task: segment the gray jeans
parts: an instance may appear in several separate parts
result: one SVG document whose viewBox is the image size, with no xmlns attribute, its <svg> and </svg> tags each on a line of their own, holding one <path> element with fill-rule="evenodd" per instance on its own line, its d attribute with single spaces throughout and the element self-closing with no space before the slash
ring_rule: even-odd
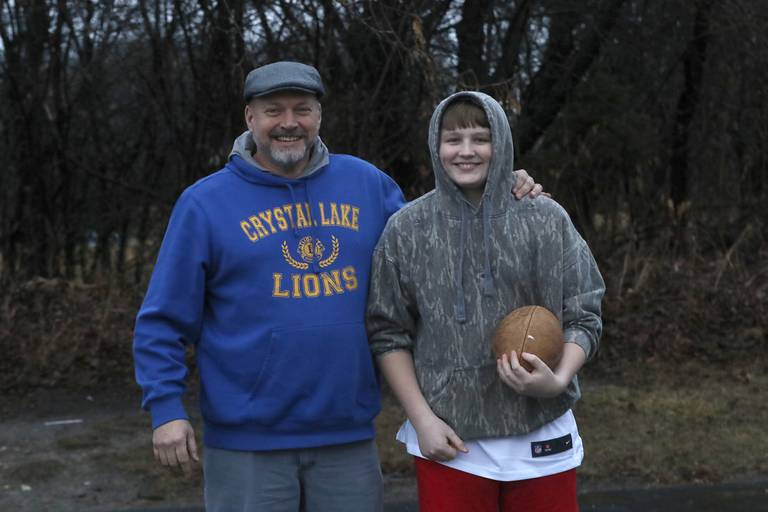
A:
<svg viewBox="0 0 768 512">
<path fill-rule="evenodd" d="M 205 503 L 207 512 L 327 512 L 382 512 L 382 479 L 376 445 L 372 439 L 353 443 L 314 448 L 254 452 L 225 450 L 206 447 L 204 453 Z"/>
</svg>

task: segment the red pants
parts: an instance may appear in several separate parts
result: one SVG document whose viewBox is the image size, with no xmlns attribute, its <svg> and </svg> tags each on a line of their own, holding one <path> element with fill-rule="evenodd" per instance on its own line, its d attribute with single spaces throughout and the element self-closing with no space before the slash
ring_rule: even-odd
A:
<svg viewBox="0 0 768 512">
<path fill-rule="evenodd" d="M 415 457 L 420 512 L 579 512 L 576 491 L 576 473 L 575 469 L 544 477 L 508 482 L 498 481 L 474 475 L 451 468 L 435 462 Z"/>
</svg>

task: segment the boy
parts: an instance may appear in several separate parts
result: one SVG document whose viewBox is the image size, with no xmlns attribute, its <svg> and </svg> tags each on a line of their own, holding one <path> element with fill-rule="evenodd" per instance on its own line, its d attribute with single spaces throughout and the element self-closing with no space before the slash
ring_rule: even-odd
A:
<svg viewBox="0 0 768 512">
<path fill-rule="evenodd" d="M 511 131 L 503 108 L 492 97 L 472 91 L 452 95 L 437 106 L 430 124 L 429 143 L 437 189 L 406 206 L 390 218 L 374 253 L 367 317 L 370 344 L 385 377 L 409 418 L 397 434 L 415 459 L 421 511 L 484 510 L 577 511 L 575 470 L 584 454 L 571 409 L 580 396 L 576 373 L 596 352 L 601 331 L 600 304 L 605 286 L 589 249 L 560 205 L 547 198 L 515 201 L 503 192 L 515 182 L 510 170 L 513 159 Z M 509 354 L 496 361 L 491 354 L 489 341 L 496 323 L 511 310 L 530 303 L 546 307 L 563 321 L 565 347 L 562 360 L 554 372 L 533 354 Z M 519 363 L 519 356 L 535 367 L 529 374 Z"/>
</svg>

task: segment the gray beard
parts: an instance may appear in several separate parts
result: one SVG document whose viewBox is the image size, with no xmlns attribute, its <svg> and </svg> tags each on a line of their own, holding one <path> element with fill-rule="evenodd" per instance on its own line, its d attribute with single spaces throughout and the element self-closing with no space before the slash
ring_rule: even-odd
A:
<svg viewBox="0 0 768 512">
<path fill-rule="evenodd" d="M 303 150 L 270 150 L 270 157 L 274 162 L 283 166 L 291 166 L 301 161 L 306 155 L 308 150 L 306 148 Z"/>
</svg>

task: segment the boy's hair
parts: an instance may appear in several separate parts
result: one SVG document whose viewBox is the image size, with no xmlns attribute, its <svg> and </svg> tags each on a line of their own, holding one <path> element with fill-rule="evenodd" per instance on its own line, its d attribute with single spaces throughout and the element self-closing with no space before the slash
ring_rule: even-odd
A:
<svg viewBox="0 0 768 512">
<path fill-rule="evenodd" d="M 441 130 L 451 130 L 476 127 L 491 128 L 484 110 L 475 103 L 467 99 L 458 99 L 445 108 L 441 121 Z"/>
</svg>

